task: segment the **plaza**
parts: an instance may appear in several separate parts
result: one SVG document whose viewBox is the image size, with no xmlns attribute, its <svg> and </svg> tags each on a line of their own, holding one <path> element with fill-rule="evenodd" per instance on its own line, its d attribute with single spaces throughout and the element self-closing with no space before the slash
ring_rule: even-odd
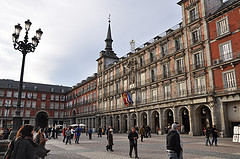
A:
<svg viewBox="0 0 240 159">
<path fill-rule="evenodd" d="M 93 133 L 93 139 L 88 141 L 88 137 L 83 133 L 81 136 L 79 144 L 75 144 L 73 139 L 71 145 L 66 145 L 62 141 L 62 135 L 57 139 L 52 139 L 47 142 L 46 148 L 51 150 L 49 154 L 45 159 L 78 159 L 108 159 L 112 158 L 117 159 L 122 159 L 129 158 L 129 145 L 126 133 L 113 135 L 114 139 L 114 147 L 113 145 L 114 152 L 110 152 L 106 151 L 106 147 L 107 142 L 106 135 L 101 138 L 97 138 L 97 134 Z M 183 142 L 184 159 L 232 159 L 236 159 L 240 158 L 240 143 L 232 143 L 232 138 L 218 138 L 219 146 L 205 146 L 205 136 L 199 136 L 195 137 L 187 135 L 180 135 Z M 166 146 L 165 142 L 166 136 L 153 134 L 151 138 L 144 138 L 144 141 L 142 143 L 138 138 L 138 152 L 139 158 L 146 159 L 163 159 L 167 158 Z"/>
</svg>

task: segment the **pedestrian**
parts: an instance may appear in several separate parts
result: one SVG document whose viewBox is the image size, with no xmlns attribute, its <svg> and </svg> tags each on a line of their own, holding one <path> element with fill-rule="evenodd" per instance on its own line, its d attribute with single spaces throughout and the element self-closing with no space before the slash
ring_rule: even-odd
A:
<svg viewBox="0 0 240 159">
<path fill-rule="evenodd" d="M 51 139 L 51 129 L 53 129 L 49 126 L 47 131 L 48 135 L 48 138 Z"/>
<path fill-rule="evenodd" d="M 209 142 L 210 147 L 212 145 L 209 138 L 210 138 L 211 132 L 210 127 L 207 127 L 206 131 L 205 132 L 206 141 L 206 145 L 207 147 Z"/>
<path fill-rule="evenodd" d="M 173 123 L 172 126 L 172 130 L 171 128 L 166 137 L 166 143 L 167 151 L 169 159 L 180 159 L 180 153 L 182 150 L 182 148 L 180 144 L 180 135 L 177 130 L 178 126 L 176 123 Z"/>
<path fill-rule="evenodd" d="M 86 137 L 88 134 L 88 127 L 86 127 L 85 129 Z"/>
<path fill-rule="evenodd" d="M 179 134 L 180 139 L 180 143 L 181 149 L 179 159 L 183 159 L 183 145 L 180 134 L 181 129 L 180 131 L 181 127 L 180 124 L 177 122 L 174 123 L 177 124 L 177 131 Z"/>
<path fill-rule="evenodd" d="M 151 130 L 150 126 L 147 125 L 146 128 L 146 135 L 147 137 L 151 137 Z"/>
<path fill-rule="evenodd" d="M 48 133 L 48 128 L 46 126 L 44 129 L 45 138 L 49 139 L 47 138 L 49 138 Z"/>
<path fill-rule="evenodd" d="M 92 138 L 92 129 L 90 127 L 88 130 L 89 140 L 93 139 Z"/>
<path fill-rule="evenodd" d="M 138 155 L 137 148 L 137 144 L 138 134 L 136 132 L 134 127 L 130 130 L 133 130 L 129 133 L 128 137 L 130 146 L 130 150 L 129 155 L 131 159 L 132 157 L 132 151 L 134 147 L 135 154 L 135 158 L 139 158 Z"/>
<path fill-rule="evenodd" d="M 110 129 L 108 132 L 108 145 L 106 146 L 107 152 L 108 150 L 113 151 L 112 147 L 113 145 L 113 129 Z"/>
<path fill-rule="evenodd" d="M 110 126 L 109 126 L 106 132 L 107 138 L 108 139 L 109 130 L 113 128 Z"/>
<path fill-rule="evenodd" d="M 66 133 L 66 146 L 69 141 L 69 144 L 71 144 L 71 129 L 68 127 L 66 130 L 65 135 Z"/>
<path fill-rule="evenodd" d="M 139 130 L 138 127 L 138 126 L 135 126 L 135 130 L 137 134 Z"/>
<path fill-rule="evenodd" d="M 58 139 L 60 127 L 58 125 L 55 130 L 55 135 L 56 139 Z"/>
<path fill-rule="evenodd" d="M 7 150 L 5 154 L 4 158 L 9 159 L 7 158 L 16 159 L 35 159 L 37 158 L 35 149 L 37 146 L 37 144 L 33 141 L 34 127 L 31 125 L 27 124 L 23 126 L 18 130 L 18 131 L 15 139 L 10 142 Z"/>
<path fill-rule="evenodd" d="M 98 132 L 98 138 L 99 136 L 102 137 L 102 129 L 103 128 L 99 127 Z"/>
<path fill-rule="evenodd" d="M 64 128 L 63 131 L 63 142 L 65 142 L 66 136 L 66 129 L 68 128 Z"/>
<path fill-rule="evenodd" d="M 50 139 L 53 138 L 55 139 L 55 131 L 56 133 L 55 127 L 52 127 L 51 130 L 51 135 Z"/>
<path fill-rule="evenodd" d="M 74 128 L 72 126 L 70 129 L 71 135 L 71 139 L 73 139 L 75 132 Z"/>
<path fill-rule="evenodd" d="M 181 124 L 181 133 L 185 133 L 185 128 L 184 124 Z"/>
<path fill-rule="evenodd" d="M 145 135 L 145 130 L 143 126 L 141 126 L 140 130 L 139 128 L 139 133 L 141 136 L 141 142 L 143 142 L 143 139 Z"/>
<path fill-rule="evenodd" d="M 44 135 L 44 131 L 41 127 L 39 130 L 38 128 L 38 132 L 34 138 L 35 143 L 39 146 L 38 147 L 36 153 L 39 158 L 45 158 L 45 157 L 47 154 L 48 152 L 49 154 L 50 150 L 47 150 L 45 147 L 46 142 L 47 140 Z"/>
<path fill-rule="evenodd" d="M 218 130 L 216 129 L 216 125 L 213 125 L 212 132 L 212 146 L 215 141 L 215 146 L 218 146 L 217 141 L 218 134 Z"/>
<path fill-rule="evenodd" d="M 82 130 L 83 129 L 79 127 L 79 124 L 75 130 L 75 137 L 76 135 L 75 143 L 78 144 L 79 144 L 79 139 L 81 135 Z"/>
</svg>

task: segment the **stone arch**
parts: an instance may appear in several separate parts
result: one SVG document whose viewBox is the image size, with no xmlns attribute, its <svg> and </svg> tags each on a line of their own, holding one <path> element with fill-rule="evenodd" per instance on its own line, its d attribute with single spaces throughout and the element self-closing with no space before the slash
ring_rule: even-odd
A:
<svg viewBox="0 0 240 159">
<path fill-rule="evenodd" d="M 116 132 L 120 132 L 120 116 L 119 115 L 115 116 L 115 120 L 114 118 L 115 122 L 113 123 L 115 123 L 114 127 Z"/>
<path fill-rule="evenodd" d="M 152 132 L 157 132 L 160 127 L 159 118 L 160 118 L 160 114 L 157 110 L 153 110 L 151 114 L 152 122 L 151 121 L 152 126 L 151 124 L 150 126 L 152 130 Z"/>
<path fill-rule="evenodd" d="M 34 126 L 43 128 L 45 127 L 48 127 L 48 120 L 49 114 L 45 111 L 38 111 L 36 114 L 36 125 Z"/>
<path fill-rule="evenodd" d="M 72 119 L 71 123 L 75 124 L 76 122 L 76 109 L 73 109 L 72 112 Z"/>
<path fill-rule="evenodd" d="M 137 126 L 137 114 L 136 113 L 132 113 L 130 116 L 130 128 Z"/>
<path fill-rule="evenodd" d="M 188 110 L 187 106 L 183 106 L 182 108 L 181 106 L 178 112 L 179 116 L 179 123 L 181 127 L 181 133 L 189 133 L 190 131 L 190 127 L 189 108 Z"/>
<path fill-rule="evenodd" d="M 196 125 L 195 129 L 196 127 L 196 135 L 204 135 L 204 134 L 203 130 L 208 127 L 212 127 L 212 123 L 211 110 L 209 106 L 205 105 L 198 105 L 196 108 L 195 113 Z"/>
<path fill-rule="evenodd" d="M 148 125 L 147 124 L 148 113 L 144 111 L 144 112 L 141 113 L 140 118 L 140 123 L 139 127 L 144 126 Z"/>
<path fill-rule="evenodd" d="M 165 109 L 164 113 L 162 114 L 164 114 L 163 119 L 164 117 L 164 125 L 167 130 L 168 125 L 170 125 L 171 126 L 174 122 L 174 116 L 173 118 L 174 114 L 174 111 L 170 108 L 166 109 Z"/>
</svg>

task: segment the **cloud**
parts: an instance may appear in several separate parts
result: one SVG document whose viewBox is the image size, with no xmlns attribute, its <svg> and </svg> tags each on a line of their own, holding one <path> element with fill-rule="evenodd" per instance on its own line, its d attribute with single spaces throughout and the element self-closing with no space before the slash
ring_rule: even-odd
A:
<svg viewBox="0 0 240 159">
<path fill-rule="evenodd" d="M 34 53 L 27 54 L 24 76 L 24 81 L 72 86 L 96 72 L 97 65 L 96 60 L 99 56 L 99 52 L 105 48 L 105 40 L 107 32 L 108 22 L 108 15 L 111 14 L 111 23 L 113 42 L 113 49 L 117 54 L 120 57 L 126 54 L 130 51 L 129 41 L 133 39 L 140 45 L 181 21 L 181 8 L 176 3 L 179 1 L 167 1 L 151 0 L 147 1 L 131 0 L 123 0 L 119 1 L 107 0 L 93 0 L 89 1 L 77 0 L 70 0 L 66 1 L 60 0 L 41 0 L 37 1 L 27 0 L 12 0 L 1 4 L 0 9 L 0 65 L 0 78 L 7 78 L 19 80 L 21 63 L 22 57 L 20 52 L 13 49 L 11 38 L 15 24 L 20 23 L 24 28 L 24 21 L 30 19 L 32 23 L 31 29 L 29 33 L 29 39 L 33 36 L 38 28 L 42 28 L 43 35 L 39 44 Z M 25 32 L 23 28 L 21 35 L 20 40 L 24 39 Z"/>
</svg>

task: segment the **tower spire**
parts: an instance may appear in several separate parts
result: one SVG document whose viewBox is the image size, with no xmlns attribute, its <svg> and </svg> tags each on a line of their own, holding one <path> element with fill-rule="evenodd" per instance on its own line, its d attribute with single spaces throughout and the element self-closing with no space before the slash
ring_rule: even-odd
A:
<svg viewBox="0 0 240 159">
<path fill-rule="evenodd" d="M 110 13 L 108 19 L 109 24 L 108 28 L 107 37 L 105 41 L 106 43 L 106 47 L 105 49 L 108 53 L 108 51 L 112 51 L 112 43 L 113 41 L 111 35 L 111 31 L 110 22 L 111 24 Z"/>
</svg>

